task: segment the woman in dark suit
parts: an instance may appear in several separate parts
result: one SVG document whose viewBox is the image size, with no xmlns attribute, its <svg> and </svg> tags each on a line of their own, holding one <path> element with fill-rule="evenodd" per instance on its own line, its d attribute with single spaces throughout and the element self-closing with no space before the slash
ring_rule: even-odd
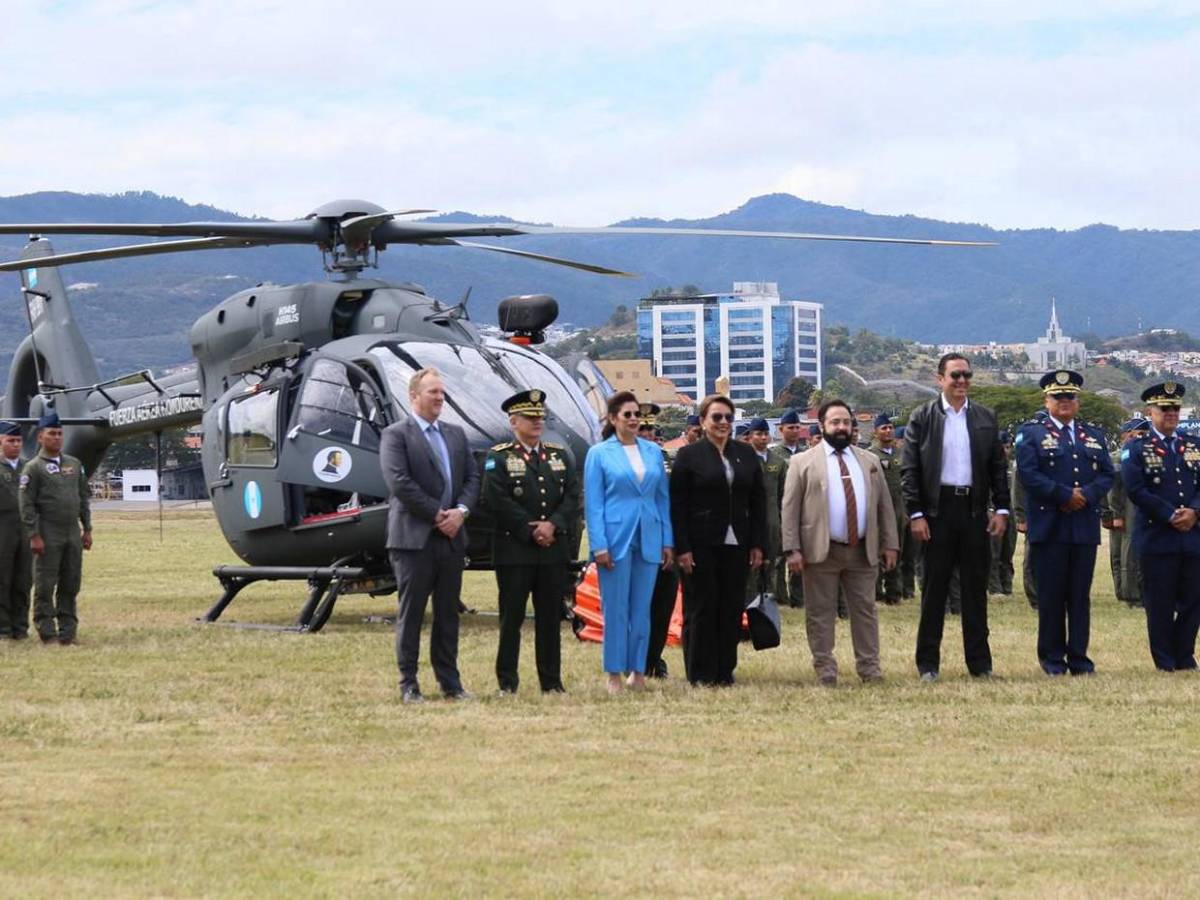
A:
<svg viewBox="0 0 1200 900">
<path fill-rule="evenodd" d="M 623 391 L 610 397 L 603 441 L 589 449 L 584 466 L 585 515 L 590 550 L 597 567 L 604 622 L 603 655 L 609 693 L 622 691 L 622 673 L 629 673 L 628 685 L 636 689 L 644 688 L 644 674 L 650 629 L 650 606 L 657 570 L 673 564 L 672 537 L 667 476 L 660 447 L 655 443 L 637 438 L 640 406 L 633 392 Z"/>
<path fill-rule="evenodd" d="M 699 412 L 704 435 L 701 440 L 679 449 L 670 478 L 671 514 L 677 562 L 683 574 L 684 623 L 682 627 L 686 675 L 691 684 L 728 686 L 733 684 L 741 619 L 745 603 L 745 588 L 750 568 L 758 569 L 762 564 L 767 531 L 766 500 L 761 466 L 752 446 L 731 439 L 734 408 L 731 399 L 713 394 L 701 401 Z"/>
</svg>

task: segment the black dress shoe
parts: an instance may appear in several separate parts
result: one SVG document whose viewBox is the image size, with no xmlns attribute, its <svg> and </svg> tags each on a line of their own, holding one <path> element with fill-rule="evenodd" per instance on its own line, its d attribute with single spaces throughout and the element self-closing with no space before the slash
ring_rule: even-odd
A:
<svg viewBox="0 0 1200 900">
<path fill-rule="evenodd" d="M 39 633 L 39 639 L 43 644 L 54 643 L 58 642 L 58 636 L 55 634 L 43 634 Z"/>
<path fill-rule="evenodd" d="M 401 689 L 401 699 L 403 703 L 412 704 L 417 704 L 424 703 L 425 699 L 418 687 L 413 686 L 411 687 L 405 687 Z"/>
<path fill-rule="evenodd" d="M 444 697 L 449 700 L 455 700 L 462 701 L 474 699 L 474 695 L 465 689 L 461 687 L 455 690 L 444 692 Z"/>
<path fill-rule="evenodd" d="M 565 688 L 560 684 L 541 688 L 544 694 L 550 694 L 554 693 L 561 694 L 566 694 Z"/>
<path fill-rule="evenodd" d="M 61 636 L 58 640 L 60 645 L 67 646 L 73 645 L 77 644 L 77 639 L 73 636 Z"/>
<path fill-rule="evenodd" d="M 21 632 L 12 634 L 12 639 L 16 641 L 26 640 L 29 636 L 27 632 Z"/>
</svg>

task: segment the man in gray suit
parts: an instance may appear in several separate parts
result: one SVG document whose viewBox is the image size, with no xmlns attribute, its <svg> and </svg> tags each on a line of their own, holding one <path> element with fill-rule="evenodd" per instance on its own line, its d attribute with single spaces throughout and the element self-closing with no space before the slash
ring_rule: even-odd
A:
<svg viewBox="0 0 1200 900">
<path fill-rule="evenodd" d="M 438 421 L 444 402 L 444 386 L 437 369 L 427 368 L 415 372 L 409 383 L 410 417 L 384 430 L 380 450 L 381 467 L 390 491 L 387 547 L 398 585 L 399 601 L 396 630 L 396 650 L 402 700 L 412 703 L 424 702 L 417 679 L 420 630 L 428 598 L 434 596 L 430 655 L 434 673 L 445 696 L 452 699 L 470 698 L 461 683 L 457 662 L 459 624 L 458 609 L 467 542 L 464 523 L 477 502 L 480 489 L 480 473 L 461 427 Z"/>
</svg>

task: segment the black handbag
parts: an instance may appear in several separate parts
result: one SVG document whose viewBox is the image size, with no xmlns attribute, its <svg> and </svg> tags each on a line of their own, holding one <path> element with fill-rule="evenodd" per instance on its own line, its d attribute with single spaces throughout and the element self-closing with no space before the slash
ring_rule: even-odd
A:
<svg viewBox="0 0 1200 900">
<path fill-rule="evenodd" d="M 781 617 L 780 610 L 773 593 L 768 591 L 766 573 L 769 567 L 765 559 L 759 573 L 759 591 L 746 607 L 746 613 L 752 645 L 756 651 L 778 647 L 781 642 Z"/>
</svg>

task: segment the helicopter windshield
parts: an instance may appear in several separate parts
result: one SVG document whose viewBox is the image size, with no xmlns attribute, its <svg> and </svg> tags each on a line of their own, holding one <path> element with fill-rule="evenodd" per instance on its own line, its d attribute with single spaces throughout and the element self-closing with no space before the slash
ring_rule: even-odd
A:
<svg viewBox="0 0 1200 900">
<path fill-rule="evenodd" d="M 398 345 L 376 347 L 370 351 L 379 361 L 393 399 L 408 412 L 408 380 L 418 368 L 434 366 L 443 374 L 447 399 L 441 418 L 465 428 L 467 432 L 494 440 L 508 435 L 510 428 L 507 416 L 500 411 L 500 402 L 520 390 L 536 387 L 546 392 L 551 415 L 562 420 L 565 425 L 590 443 L 596 440 L 597 425 L 593 423 L 582 397 L 573 383 L 565 383 L 552 367 L 533 354 L 517 350 L 504 343 L 489 341 L 487 345 L 492 355 L 486 355 L 474 347 L 441 343 L 408 342 Z"/>
</svg>

